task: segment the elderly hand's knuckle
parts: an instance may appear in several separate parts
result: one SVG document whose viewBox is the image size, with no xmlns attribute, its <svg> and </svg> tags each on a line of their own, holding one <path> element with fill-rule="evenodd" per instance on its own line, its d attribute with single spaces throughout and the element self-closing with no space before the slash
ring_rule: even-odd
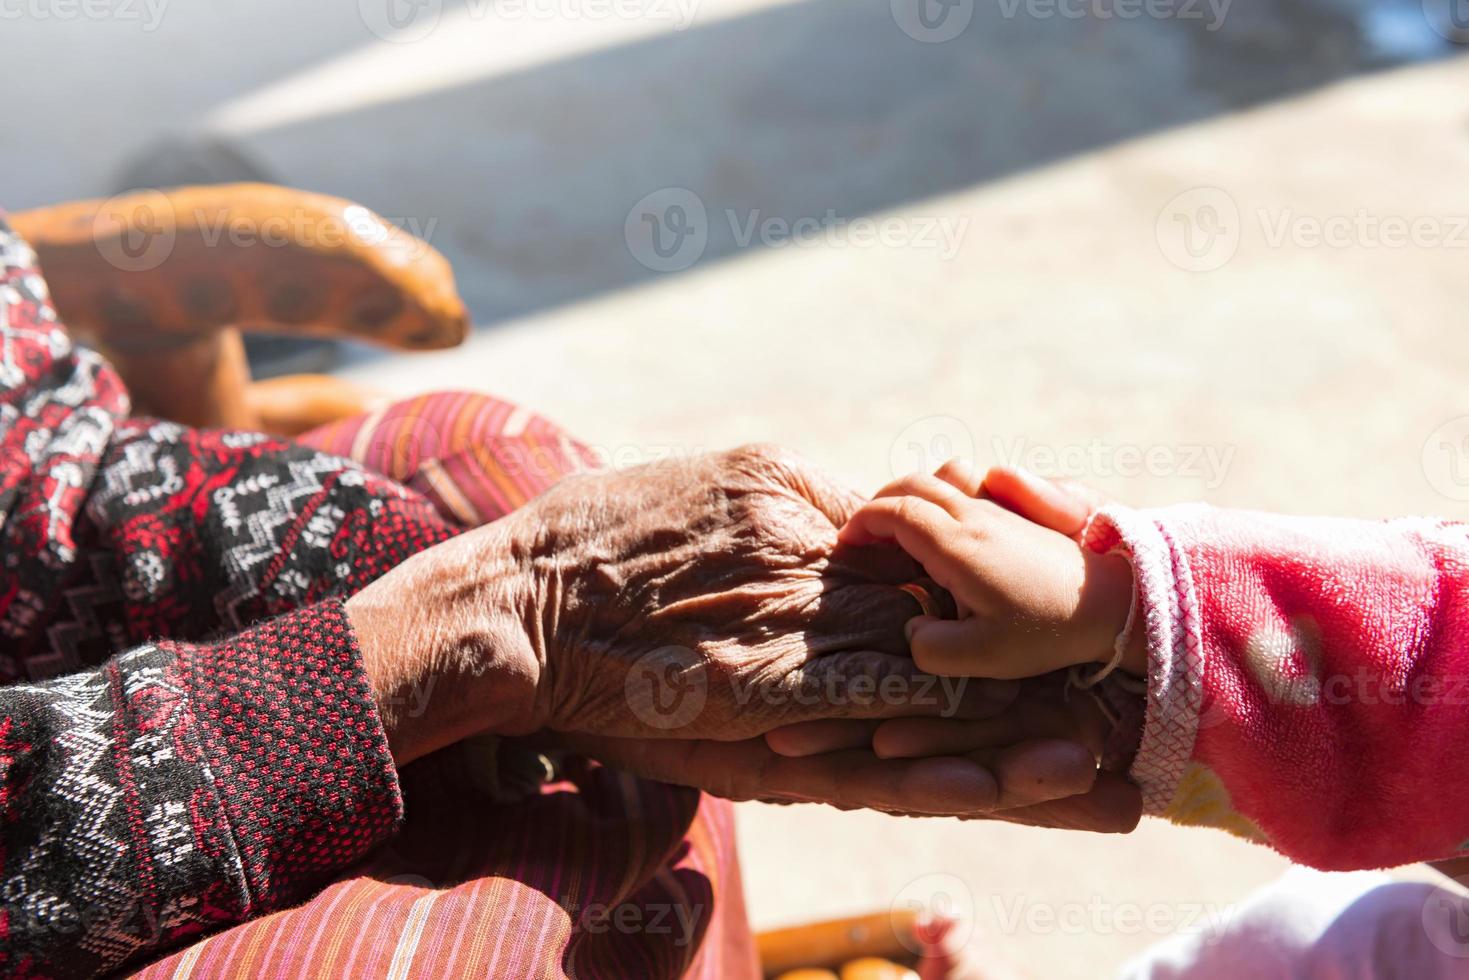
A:
<svg viewBox="0 0 1469 980">
<path fill-rule="evenodd" d="M 764 442 L 755 442 L 742 445 L 729 452 L 726 456 L 737 465 L 768 465 L 780 462 L 789 455 L 787 450 L 774 443 Z"/>
</svg>

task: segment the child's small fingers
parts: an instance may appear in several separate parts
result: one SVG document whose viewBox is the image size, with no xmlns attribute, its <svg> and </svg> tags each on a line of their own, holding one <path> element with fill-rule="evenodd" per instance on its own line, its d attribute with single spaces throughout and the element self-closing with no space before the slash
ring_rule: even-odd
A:
<svg viewBox="0 0 1469 980">
<path fill-rule="evenodd" d="M 946 620 L 921 615 L 909 621 L 906 628 L 911 654 L 915 663 L 927 673 L 948 676 L 979 676 L 1016 679 L 1036 671 L 1000 674 L 991 672 L 997 667 L 991 654 L 995 631 L 987 621 L 976 617 L 959 620 Z"/>
<path fill-rule="evenodd" d="M 919 497 L 944 509 L 956 519 L 964 519 L 974 501 L 951 483 L 936 476 L 924 473 L 913 473 L 890 483 L 877 493 L 874 499 L 909 496 Z"/>
<path fill-rule="evenodd" d="M 977 498 L 984 486 L 984 475 L 969 461 L 956 456 L 944 463 L 935 473 L 935 477 L 953 486 L 967 498 Z"/>
<path fill-rule="evenodd" d="M 1072 537 L 1082 531 L 1097 505 L 1094 492 L 1063 487 L 1019 467 L 993 467 L 984 478 L 984 489 L 1000 505 L 1035 523 Z"/>
<path fill-rule="evenodd" d="M 958 539 L 959 522 L 945 510 L 932 502 L 915 496 L 878 498 L 864 505 L 842 529 L 838 538 L 842 544 L 861 546 L 892 539 L 914 559 L 924 566 L 930 576 L 942 583 L 953 580 L 953 575 L 963 565 L 953 553 L 953 542 Z"/>
</svg>

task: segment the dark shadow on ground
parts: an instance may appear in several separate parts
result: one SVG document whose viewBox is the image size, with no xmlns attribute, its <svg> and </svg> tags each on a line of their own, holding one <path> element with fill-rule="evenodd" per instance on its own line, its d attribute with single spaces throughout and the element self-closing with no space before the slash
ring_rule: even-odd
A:
<svg viewBox="0 0 1469 980">
<path fill-rule="evenodd" d="M 454 263 L 477 321 L 481 326 L 661 276 L 648 264 L 681 267 L 689 255 L 642 263 L 624 241 L 625 224 L 636 203 L 663 188 L 689 188 L 707 211 L 702 233 L 689 209 L 670 213 L 668 195 L 650 202 L 646 234 L 659 224 L 670 252 L 681 230 L 695 233 L 696 268 L 760 245 L 761 236 L 746 240 L 752 219 L 841 221 L 990 181 L 1144 134 L 1307 90 L 1358 72 L 1460 50 L 1428 29 L 1417 0 L 1404 0 L 1420 19 L 1410 44 L 1384 45 L 1378 23 L 1361 16 L 1369 6 L 1378 17 L 1385 5 L 1318 0 L 1230 6 L 1222 24 L 1213 23 L 1206 0 L 1177 0 L 1200 19 L 1122 19 L 1009 16 L 1015 0 L 977 3 L 969 27 L 946 43 L 921 43 L 898 29 L 889 0 L 813 0 L 669 34 L 418 97 L 251 135 L 250 150 L 279 163 L 290 181 L 367 201 L 391 217 L 412 216 Z"/>
</svg>

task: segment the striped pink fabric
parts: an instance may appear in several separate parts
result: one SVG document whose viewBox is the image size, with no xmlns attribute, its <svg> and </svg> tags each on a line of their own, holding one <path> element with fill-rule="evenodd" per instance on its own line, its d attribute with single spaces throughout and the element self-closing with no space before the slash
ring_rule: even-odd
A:
<svg viewBox="0 0 1469 980">
<path fill-rule="evenodd" d="M 565 475 L 595 465 L 592 454 L 553 423 L 536 414 L 501 400 L 466 392 L 445 392 L 395 403 L 382 411 L 333 424 L 306 434 L 301 440 L 336 455 L 346 456 L 427 496 L 445 516 L 466 526 L 480 526 L 520 506 Z"/>
<path fill-rule="evenodd" d="M 451 748 L 405 768 L 401 773 L 407 816 L 404 829 L 391 845 L 300 907 L 237 926 L 154 963 L 137 975 L 152 978 L 200 976 L 426 977 L 731 978 L 760 976 L 745 910 L 730 805 L 688 789 L 648 782 L 580 760 L 564 763 L 558 780 L 513 803 L 503 793 L 514 758 L 534 759 L 487 738 Z M 467 525 L 489 522 L 525 502 L 565 474 L 591 465 L 591 453 L 541 417 L 490 397 L 452 393 L 398 403 L 385 411 L 316 430 L 302 441 L 353 458 L 427 494 L 444 513 Z"/>
</svg>

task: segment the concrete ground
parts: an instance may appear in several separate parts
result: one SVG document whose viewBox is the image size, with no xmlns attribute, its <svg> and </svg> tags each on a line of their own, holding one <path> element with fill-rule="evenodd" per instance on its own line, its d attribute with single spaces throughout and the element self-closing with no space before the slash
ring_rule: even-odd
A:
<svg viewBox="0 0 1469 980">
<path fill-rule="evenodd" d="M 1461 319 L 1469 288 L 1469 59 L 1343 85 L 1285 104 L 1152 137 L 997 183 L 884 211 L 904 228 L 938 215 L 966 224 L 954 255 L 911 247 L 791 246 L 754 251 L 713 266 L 525 318 L 475 338 L 466 351 L 424 357 L 410 375 L 401 361 L 361 366 L 352 375 L 402 393 L 445 384 L 490 388 L 542 409 L 623 460 L 770 438 L 796 447 L 861 487 L 874 488 L 897 472 L 959 451 L 983 462 L 1018 457 L 1040 471 L 1081 477 L 1137 505 L 1193 500 L 1290 512 L 1383 516 L 1418 512 L 1469 518 L 1468 401 L 1461 367 L 1469 350 Z M 1149 823 L 1128 839 L 1070 836 L 996 824 L 906 821 L 877 815 L 749 805 L 740 813 L 753 913 L 762 926 L 868 910 L 934 887 L 972 904 L 985 941 L 1015 949 L 1043 977 L 1097 977 L 1174 926 L 1220 910 L 1283 871 L 1283 859 L 1220 834 Z"/>
<path fill-rule="evenodd" d="M 557 419 L 622 463 L 761 439 L 790 444 L 862 489 L 956 453 L 1085 479 L 1135 505 L 1193 500 L 1294 512 L 1469 515 L 1469 398 L 1462 389 L 1469 252 L 1469 64 L 1412 2 L 1297 2 L 1232 10 L 1218 30 L 1180 21 L 1049 18 L 976 4 L 971 25 L 944 44 L 915 39 L 881 0 L 710 0 L 684 26 L 659 17 L 545 20 L 497 15 L 483 3 L 445 4 L 438 19 L 401 22 L 397 44 L 364 31 L 369 12 L 259 0 L 249 10 L 167 8 L 157 23 L 4 23 L 11 73 L 55 80 L 35 90 L 28 126 L 0 130 L 7 207 L 115 191 L 126 174 L 242 169 L 360 199 L 425 235 L 452 258 L 481 328 L 464 350 L 410 358 L 355 355 L 345 373 L 401 394 L 456 385 L 507 394 Z M 1013 951 L 1041 977 L 1098 977 L 1172 928 L 1204 928 L 1286 862 L 1220 834 L 1149 823 L 1129 838 L 1091 838 L 1015 827 L 747 805 L 739 813 L 752 911 L 760 927 L 883 908 L 937 890 L 972 910 L 985 946 Z M 1337 81 L 1408 61 L 1444 56 L 1442 63 Z M 223 164 L 205 135 L 232 148 Z"/>
</svg>

